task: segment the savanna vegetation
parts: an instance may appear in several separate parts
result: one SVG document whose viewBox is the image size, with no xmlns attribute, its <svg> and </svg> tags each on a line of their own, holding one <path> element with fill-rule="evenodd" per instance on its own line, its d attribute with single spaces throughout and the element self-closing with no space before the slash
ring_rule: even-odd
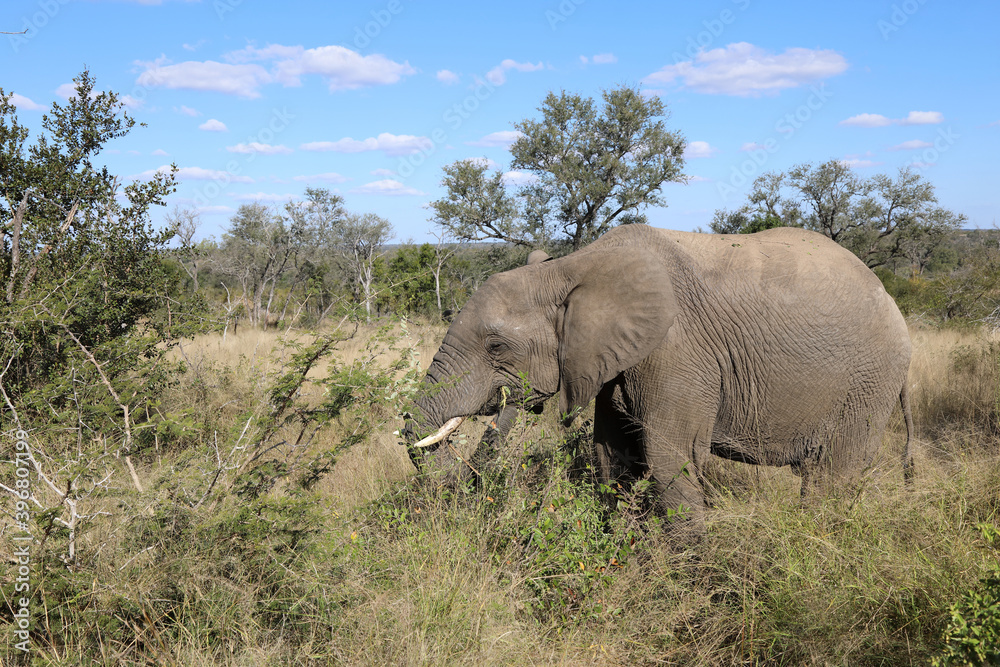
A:
<svg viewBox="0 0 1000 667">
<path fill-rule="evenodd" d="M 644 205 L 663 203 L 660 184 L 681 178 L 683 139 L 662 124 L 663 107 L 627 88 L 607 92 L 602 105 L 567 93 L 549 96 L 512 151 L 515 164 L 537 178 L 518 188 L 480 162 L 455 163 L 444 170 L 445 197 L 431 205 L 438 244 L 394 244 L 389 220 L 353 210 L 336 194 L 317 188 L 280 210 L 251 202 L 237 210 L 221 239 L 199 238 L 197 210 L 174 207 L 162 232 L 150 225 L 150 207 L 169 203 L 172 174 L 124 186 L 95 159 L 104 143 L 136 129 L 114 94 L 97 94 L 91 75 L 83 73 L 75 97 L 51 110 L 34 142 L 0 90 L 0 219 L 4 220 L 0 261 L 0 508 L 1 656 L 35 664 L 277 665 L 292 664 L 995 664 L 1000 643 L 1000 340 L 994 330 L 1000 287 L 1000 246 L 994 233 L 960 230 L 961 217 L 936 207 L 932 186 L 918 174 L 860 180 L 835 161 L 766 176 L 739 211 L 717 213 L 712 229 L 727 234 L 790 223 L 834 234 L 873 267 L 909 319 L 914 346 L 910 386 L 918 434 L 916 481 L 906 488 L 898 461 L 906 434 L 899 415 L 886 435 L 880 457 L 855 488 L 802 504 L 791 472 L 714 460 L 708 472 L 712 505 L 703 539 L 683 543 L 646 508 L 646 484 L 602 489 L 592 478 L 586 418 L 566 432 L 551 412 L 521 417 L 478 489 L 416 474 L 395 433 L 409 397 L 445 332 L 447 319 L 490 274 L 521 264 L 532 246 L 567 253 L 615 224 L 638 221 Z M 452 445 L 471 451 L 485 426 L 469 421 Z M 20 587 L 18 560 L 28 544 L 30 591 Z M 29 654 L 18 649 L 21 609 L 26 609 Z M 604 180 L 587 181 L 599 163 Z"/>
</svg>

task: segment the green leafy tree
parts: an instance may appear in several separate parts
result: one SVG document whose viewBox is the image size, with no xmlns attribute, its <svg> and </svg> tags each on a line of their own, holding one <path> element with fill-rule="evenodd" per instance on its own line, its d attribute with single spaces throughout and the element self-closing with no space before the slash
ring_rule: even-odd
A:
<svg viewBox="0 0 1000 667">
<path fill-rule="evenodd" d="M 327 189 L 306 187 L 304 199 L 288 202 L 284 208 L 290 240 L 295 249 L 292 258 L 292 278 L 279 319 L 284 320 L 293 299 L 300 299 L 297 310 L 302 310 L 311 300 L 316 302 L 318 317 L 320 321 L 335 303 L 333 296 L 343 276 L 335 258 L 337 252 L 338 230 L 343 223 L 347 214 L 343 198 Z"/>
<path fill-rule="evenodd" d="M 387 220 L 373 213 L 361 214 L 350 213 L 345 216 L 337 232 L 338 245 L 347 263 L 357 302 L 365 305 L 366 321 L 371 322 L 371 308 L 374 300 L 375 260 L 383 254 L 384 245 L 393 237 L 392 224 Z"/>
<path fill-rule="evenodd" d="M 75 94 L 64 104 L 55 103 L 41 119 L 42 132 L 29 144 L 30 131 L 19 123 L 11 95 L 0 89 L 0 196 L 0 283 L 4 287 L 0 307 L 0 382 L 13 402 L 33 391 L 45 391 L 47 396 L 33 395 L 51 414 L 73 389 L 60 383 L 72 369 L 105 375 L 94 387 L 111 386 L 135 369 L 142 358 L 156 357 L 150 348 L 178 331 L 180 304 L 168 300 L 177 289 L 178 278 L 161 256 L 172 232 L 153 229 L 148 209 L 161 204 L 176 187 L 173 170 L 125 185 L 105 167 L 95 163 L 106 142 L 125 137 L 136 125 L 115 92 L 97 92 L 94 80 L 86 70 L 75 79 Z"/>
<path fill-rule="evenodd" d="M 98 92 L 93 78 L 85 71 L 75 79 L 75 92 L 65 104 L 56 103 L 42 118 L 40 133 L 35 137 L 18 121 L 11 95 L 0 89 L 0 283 L 0 424 L 6 432 L 14 425 L 30 434 L 21 447 L 37 483 L 30 494 L 16 498 L 32 510 L 27 530 L 40 539 L 37 563 L 41 578 L 77 567 L 78 539 L 96 519 L 118 504 L 106 500 L 113 480 L 131 480 L 139 493 L 143 490 L 131 458 L 144 450 L 142 434 L 151 431 L 162 391 L 176 379 L 175 366 L 165 354 L 179 339 L 204 329 L 206 314 L 197 296 L 183 294 L 181 269 L 167 259 L 167 244 L 174 231 L 154 229 L 148 212 L 174 191 L 174 170 L 125 185 L 96 160 L 108 141 L 125 138 L 135 126 L 115 92 Z"/>
<path fill-rule="evenodd" d="M 541 120 L 527 119 L 515 124 L 521 135 L 511 147 L 512 165 L 535 179 L 512 194 L 501 171 L 491 173 L 485 160 L 462 160 L 446 167 L 442 184 L 449 194 L 430 204 L 435 222 L 459 239 L 474 241 L 496 239 L 518 245 L 546 245 L 551 242 L 565 242 L 571 251 L 581 248 L 616 225 L 646 221 L 640 210 L 647 206 L 667 204 L 660 189 L 668 181 L 682 182 L 684 140 L 679 133 L 668 131 L 662 118 L 667 112 L 658 97 L 644 97 L 638 89 L 626 86 L 604 91 L 600 105 L 592 99 L 565 92 L 550 93 L 541 104 Z"/>
<path fill-rule="evenodd" d="M 434 213 L 434 221 L 454 237 L 470 241 L 482 241 L 494 239 L 518 245 L 532 245 L 530 231 L 520 216 L 517 198 L 507 191 L 501 171 L 489 174 L 487 160 L 461 160 L 443 167 L 444 175 L 442 185 L 447 191 L 447 196 L 428 205 Z"/>
<path fill-rule="evenodd" d="M 775 216 L 761 213 L 753 210 L 750 206 L 744 206 L 734 211 L 717 210 L 710 225 L 710 229 L 715 233 L 722 234 L 750 234 L 778 227 L 786 226 L 781 219 Z"/>
<path fill-rule="evenodd" d="M 266 325 L 277 284 L 285 272 L 293 265 L 292 259 L 297 247 L 290 235 L 284 218 L 264 203 L 253 202 L 241 205 L 231 219 L 229 228 L 223 235 L 223 244 L 216 262 L 220 272 L 234 279 L 241 289 L 240 298 L 251 325 Z"/>
<path fill-rule="evenodd" d="M 428 243 L 417 245 L 405 243 L 377 264 L 379 303 L 380 309 L 392 311 L 398 314 L 421 315 L 429 315 L 436 311 L 434 269 L 437 260 L 434 247 Z"/>
<path fill-rule="evenodd" d="M 868 178 L 858 176 L 844 161 L 830 160 L 819 165 L 801 164 L 784 173 L 767 173 L 755 181 L 746 205 L 734 212 L 717 211 L 711 227 L 714 231 L 728 233 L 734 229 L 758 227 L 777 224 L 804 227 L 821 233 L 852 251 L 871 268 L 888 265 L 901 258 L 909 258 L 918 265 L 926 265 L 946 237 L 966 221 L 966 217 L 938 206 L 933 185 L 909 168 L 901 169 L 895 179 L 881 173 Z"/>
<path fill-rule="evenodd" d="M 602 92 L 603 105 L 599 111 L 593 99 L 563 92 L 548 94 L 539 110 L 542 114 L 541 120 L 524 120 L 514 125 L 522 134 L 511 147 L 512 167 L 536 175 L 538 183 L 528 188 L 528 200 L 540 220 L 551 220 L 557 229 L 569 239 L 573 251 L 601 236 L 616 224 L 643 222 L 646 218 L 638 211 L 645 206 L 667 204 L 660 191 L 665 182 L 685 180 L 682 173 L 684 141 L 680 134 L 668 131 L 661 117 L 667 113 L 662 102 L 658 97 L 644 97 L 637 88 L 623 86 Z"/>
</svg>

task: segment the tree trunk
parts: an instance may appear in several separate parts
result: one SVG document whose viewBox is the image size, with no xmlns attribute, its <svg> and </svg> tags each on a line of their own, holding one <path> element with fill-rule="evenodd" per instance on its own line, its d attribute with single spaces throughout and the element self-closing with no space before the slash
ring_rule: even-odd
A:
<svg viewBox="0 0 1000 667">
<path fill-rule="evenodd" d="M 435 284 L 436 302 L 439 318 L 437 319 L 442 320 L 443 314 L 441 303 L 440 282 L 439 278 L 441 269 L 441 267 L 439 264 L 437 270 L 434 274 L 435 280 Z"/>
</svg>

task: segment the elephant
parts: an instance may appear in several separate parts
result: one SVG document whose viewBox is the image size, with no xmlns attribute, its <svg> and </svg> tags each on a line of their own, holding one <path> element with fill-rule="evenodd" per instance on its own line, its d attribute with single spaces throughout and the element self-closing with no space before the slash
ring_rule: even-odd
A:
<svg viewBox="0 0 1000 667">
<path fill-rule="evenodd" d="M 821 234 L 798 228 L 778 228 L 747 235 L 723 235 L 674 231 L 633 223 L 616 227 L 585 248 L 555 260 L 536 250 L 527 265 L 491 276 L 456 315 L 422 382 L 403 431 L 409 445 L 425 447 L 429 458 L 460 420 L 472 415 L 503 415 L 510 401 L 534 410 L 557 393 L 560 418 L 567 426 L 593 400 L 595 471 L 603 481 L 650 476 L 659 512 L 677 511 L 702 523 L 706 506 L 703 471 L 709 454 L 756 465 L 788 466 L 802 478 L 801 495 L 849 484 L 874 458 L 889 418 L 899 401 L 908 433 L 902 466 L 907 480 L 912 476 L 912 422 L 907 387 L 911 345 L 905 320 L 875 274 L 850 252 Z M 437 432 L 417 443 L 420 434 Z"/>
</svg>

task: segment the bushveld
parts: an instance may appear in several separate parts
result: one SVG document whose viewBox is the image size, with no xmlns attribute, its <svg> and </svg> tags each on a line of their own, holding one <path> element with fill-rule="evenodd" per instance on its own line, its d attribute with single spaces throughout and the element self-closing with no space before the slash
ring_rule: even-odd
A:
<svg viewBox="0 0 1000 667">
<path fill-rule="evenodd" d="M 916 481 L 905 488 L 899 460 L 906 434 L 898 411 L 886 434 L 880 456 L 853 488 L 802 503 L 796 478 L 787 470 L 715 461 L 707 472 L 712 505 L 704 538 L 682 543 L 647 512 L 646 485 L 598 487 L 588 467 L 587 420 L 567 433 L 549 412 L 519 422 L 480 489 L 417 475 L 395 434 L 408 393 L 438 346 L 444 326 L 408 324 L 352 329 L 314 357 L 307 333 L 248 330 L 202 335 L 175 351 L 179 377 L 162 392 L 140 452 L 130 459 L 134 476 L 117 460 L 102 460 L 111 477 L 77 490 L 74 530 L 36 515 L 41 536 L 33 549 L 32 656 L 38 664 L 276 665 L 293 664 L 733 664 L 835 665 L 960 664 L 971 656 L 996 657 L 998 593 L 996 536 L 1000 506 L 1000 338 L 980 330 L 914 328 L 911 386 L 917 428 Z M 74 445 L 52 436 L 34 447 L 52 480 L 67 478 Z M 454 442 L 459 449 L 473 447 L 484 425 L 471 422 Z M 10 563 L 13 530 L 6 512 L 0 552 Z M 39 480 L 35 492 L 56 508 L 60 499 Z M 3 654 L 17 656 L 11 631 L 3 632 Z M 2 593 L 11 601 L 14 580 L 5 574 Z"/>
</svg>

